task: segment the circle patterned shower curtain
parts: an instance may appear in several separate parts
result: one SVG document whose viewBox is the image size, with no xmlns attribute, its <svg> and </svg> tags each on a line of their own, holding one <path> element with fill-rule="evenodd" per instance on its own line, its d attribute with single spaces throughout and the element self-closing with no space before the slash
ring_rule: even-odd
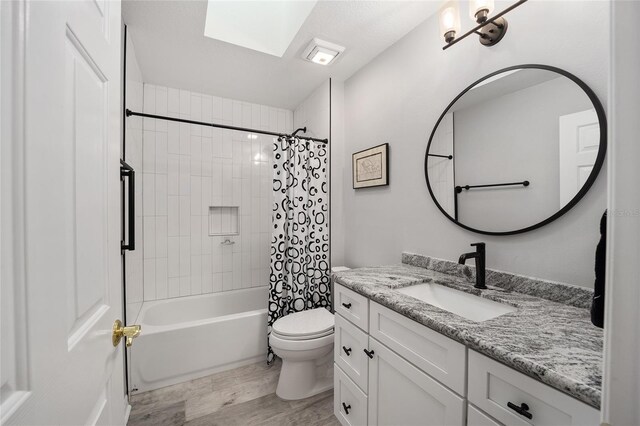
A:
<svg viewBox="0 0 640 426">
<path fill-rule="evenodd" d="M 271 241 L 270 284 L 268 311 L 268 333 L 270 333 L 272 324 L 279 318 L 290 313 L 321 307 L 331 309 L 331 302 L 329 268 L 329 246 L 327 176 L 327 150 L 326 145 L 295 137 L 280 137 L 274 144 L 272 235 Z M 274 355 L 269 345 L 267 363 L 274 361 Z"/>
</svg>

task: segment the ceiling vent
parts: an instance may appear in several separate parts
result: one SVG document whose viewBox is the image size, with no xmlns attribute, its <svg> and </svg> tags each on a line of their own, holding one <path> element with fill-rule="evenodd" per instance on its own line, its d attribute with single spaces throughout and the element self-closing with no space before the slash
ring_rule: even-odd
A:
<svg viewBox="0 0 640 426">
<path fill-rule="evenodd" d="M 307 48 L 304 51 L 302 56 L 305 60 L 326 66 L 334 62 L 338 56 L 344 52 L 345 48 L 341 46 L 329 42 L 314 38 Z"/>
</svg>

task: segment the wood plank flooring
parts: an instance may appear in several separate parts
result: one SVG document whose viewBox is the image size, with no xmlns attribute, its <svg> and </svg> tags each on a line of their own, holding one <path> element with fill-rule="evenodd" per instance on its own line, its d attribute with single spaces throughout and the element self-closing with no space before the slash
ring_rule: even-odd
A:
<svg viewBox="0 0 640 426">
<path fill-rule="evenodd" d="M 340 425 L 333 413 L 333 390 L 328 391 L 307 399 L 295 401 L 286 401 L 276 397 L 275 392 L 281 363 L 278 359 L 271 368 L 262 362 L 219 373 L 199 379 L 131 396 L 132 409 L 128 426 L 173 426 L 177 425 L 202 426 L 288 425 L 331 426 Z"/>
</svg>

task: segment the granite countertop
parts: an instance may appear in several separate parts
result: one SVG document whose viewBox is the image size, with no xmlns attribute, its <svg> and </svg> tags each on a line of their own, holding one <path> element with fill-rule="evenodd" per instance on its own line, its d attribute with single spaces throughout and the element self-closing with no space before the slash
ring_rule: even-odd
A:
<svg viewBox="0 0 640 426">
<path fill-rule="evenodd" d="M 401 265 L 353 269 L 332 274 L 336 282 L 368 298 L 496 360 L 578 399 L 596 408 L 600 408 L 602 368 L 603 331 L 591 324 L 588 306 L 592 291 L 584 288 L 487 270 L 487 291 L 473 288 L 475 268 L 460 266 L 452 262 L 404 253 Z M 396 289 L 420 283 L 435 283 L 517 307 L 517 311 L 481 322 L 472 321 L 396 291 Z"/>
</svg>

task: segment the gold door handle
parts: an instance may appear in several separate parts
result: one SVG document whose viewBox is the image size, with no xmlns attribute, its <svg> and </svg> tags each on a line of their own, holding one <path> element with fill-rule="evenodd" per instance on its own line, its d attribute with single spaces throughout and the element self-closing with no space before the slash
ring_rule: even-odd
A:
<svg viewBox="0 0 640 426">
<path fill-rule="evenodd" d="M 126 337 L 126 346 L 129 347 L 133 344 L 133 339 L 139 336 L 141 332 L 141 326 L 139 325 L 124 326 L 120 320 L 115 320 L 113 327 L 112 340 L 113 346 L 117 346 L 120 342 L 123 336 Z"/>
</svg>

